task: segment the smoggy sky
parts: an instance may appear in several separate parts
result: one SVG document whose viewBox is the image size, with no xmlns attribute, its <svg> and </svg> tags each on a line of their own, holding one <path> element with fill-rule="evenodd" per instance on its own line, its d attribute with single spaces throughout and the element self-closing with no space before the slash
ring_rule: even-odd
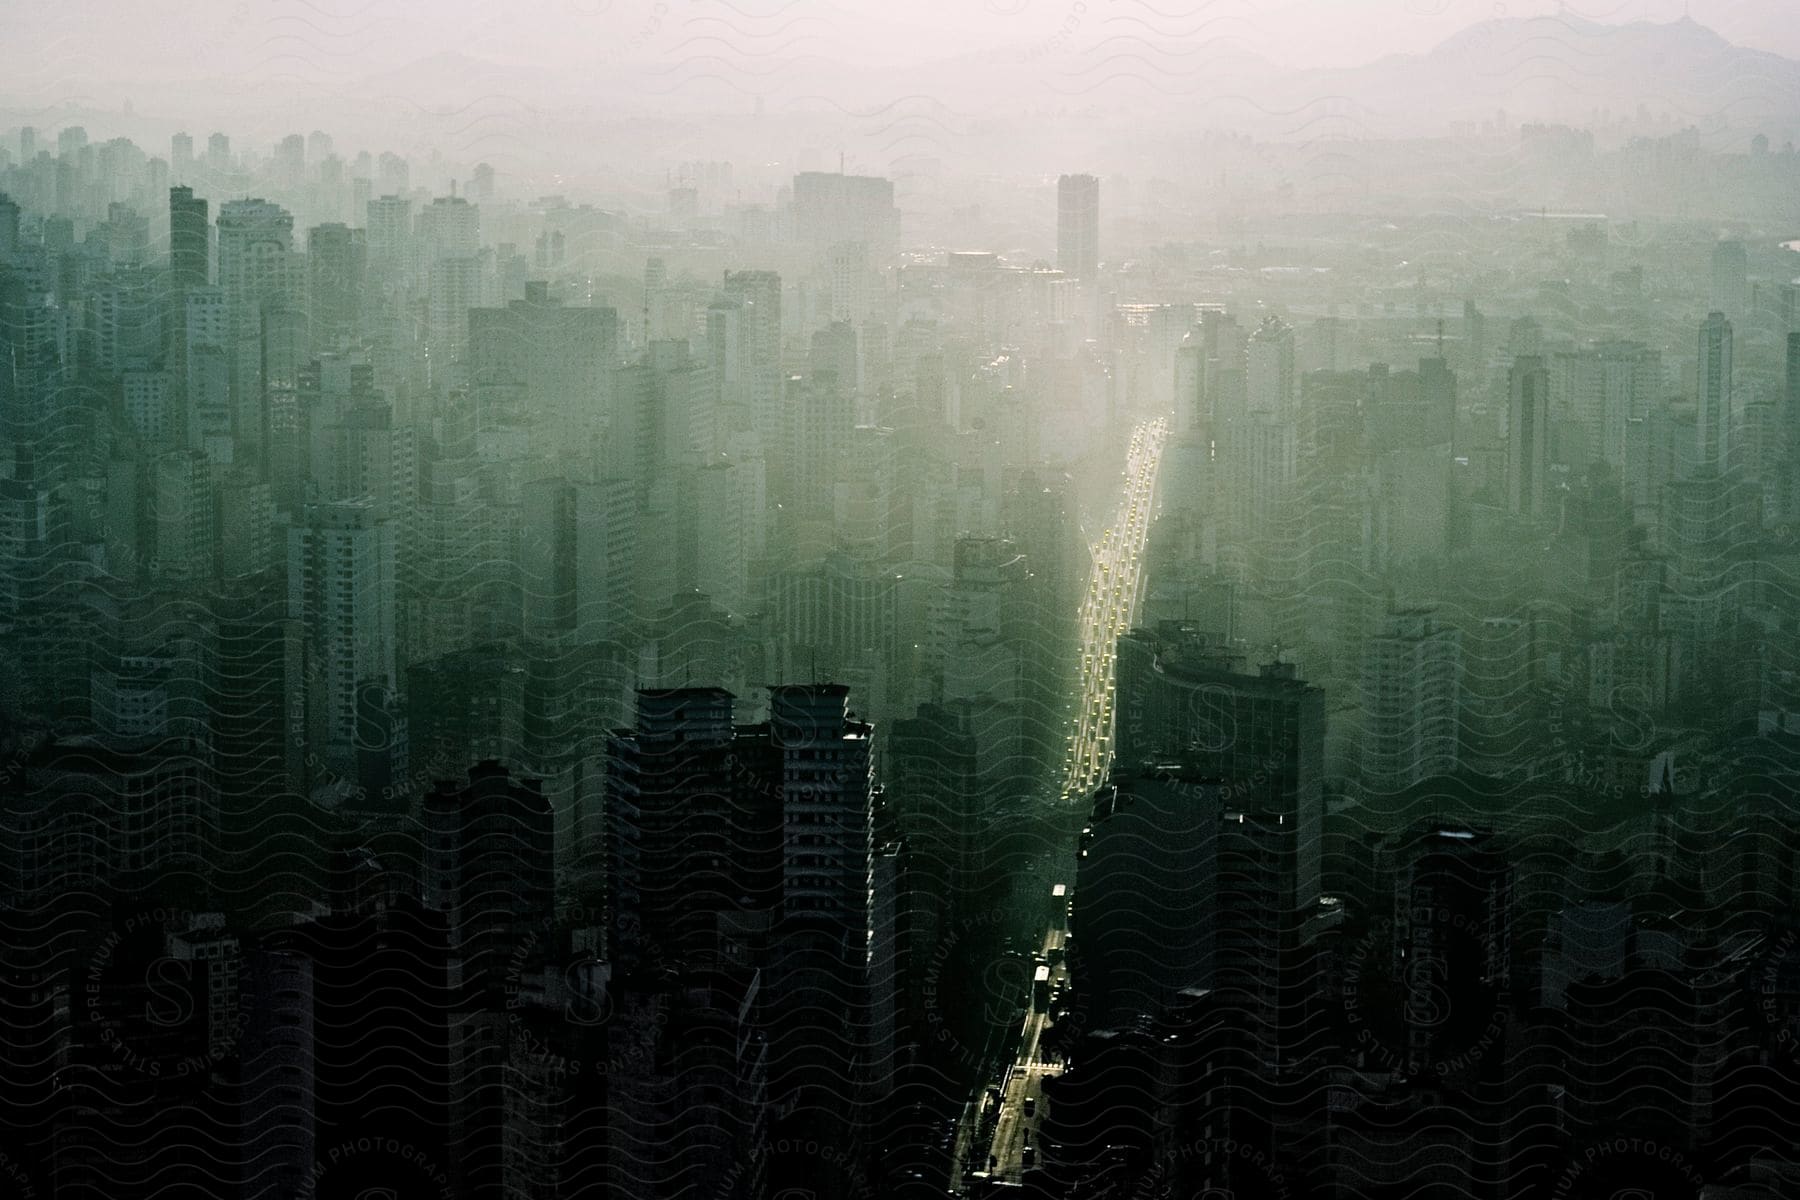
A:
<svg viewBox="0 0 1800 1200">
<path fill-rule="evenodd" d="M 452 52 L 567 72 L 588 63 L 695 53 L 709 37 L 726 43 L 887 65 L 950 57 L 966 50 L 1043 43 L 1064 31 L 1144 32 L 1232 44 L 1237 48 L 1292 67 L 1350 66 L 1388 54 L 1422 52 L 1471 24 L 1499 16 L 1567 15 L 1605 23 L 1677 20 L 1686 13 L 1732 42 L 1800 59 L 1800 19 L 1793 0 L 1623 0 L 1568 4 L 1545 0 L 507 0 L 119 0 L 10 0 L 0 10 L 0 74 L 29 80 L 34 95 L 54 102 L 59 80 L 96 82 L 331 75 L 344 78 L 389 70 L 421 57 Z"/>
</svg>

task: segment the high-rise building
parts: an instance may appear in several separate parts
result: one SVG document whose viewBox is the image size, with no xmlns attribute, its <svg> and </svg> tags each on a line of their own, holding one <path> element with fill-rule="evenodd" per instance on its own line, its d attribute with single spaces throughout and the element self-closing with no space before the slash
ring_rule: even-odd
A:
<svg viewBox="0 0 1800 1200">
<path fill-rule="evenodd" d="M 380 192 L 384 195 L 404 195 L 410 192 L 410 165 L 407 159 L 390 151 L 383 151 L 376 161 L 377 172 L 376 181 Z"/>
<path fill-rule="evenodd" d="M 364 288 L 367 248 L 365 231 L 333 223 L 315 227 L 308 234 L 308 307 L 311 346 L 320 349 L 330 349 L 361 332 L 361 305 Z"/>
<path fill-rule="evenodd" d="M 605 439 L 629 443 L 622 407 L 609 402 L 620 341 L 618 313 L 609 307 L 565 305 L 551 298 L 543 281 L 527 282 L 525 298 L 501 308 L 474 308 L 467 311 L 470 362 L 479 426 L 488 429 L 507 415 L 497 398 L 516 392 L 524 413 L 537 414 L 555 456 L 571 456 L 576 474 L 591 476 L 602 461 Z M 634 445 L 624 450 L 628 457 L 637 453 Z"/>
<path fill-rule="evenodd" d="M 1089 281 L 1097 275 L 1099 260 L 1099 179 L 1090 175 L 1061 175 L 1058 181 L 1057 265 L 1066 275 Z"/>
<path fill-rule="evenodd" d="M 88 291 L 86 345 L 88 363 L 94 370 L 113 377 L 128 369 L 142 368 L 161 357 L 165 349 L 163 329 L 165 295 L 157 273 L 135 268 L 114 271 Z"/>
<path fill-rule="evenodd" d="M 194 142 L 192 136 L 184 131 L 171 135 L 170 171 L 172 179 L 179 181 L 185 181 L 192 175 L 194 163 Z"/>
<path fill-rule="evenodd" d="M 780 826 L 779 807 L 774 798 L 735 790 L 733 697 L 718 688 L 685 688 L 665 691 L 639 690 L 634 728 L 613 733 L 608 745 L 605 860 L 613 896 L 611 944 L 621 970 L 656 957 L 671 962 L 708 953 L 717 945 L 720 917 L 742 906 L 766 910 L 777 902 Z"/>
<path fill-rule="evenodd" d="M 223 290 L 215 285 L 192 288 L 185 294 L 185 366 L 187 410 L 187 447 L 204 451 L 215 463 L 233 462 L 233 406 L 232 402 L 229 313 Z"/>
<path fill-rule="evenodd" d="M 1231 806 L 1296 823 L 1297 904 L 1308 905 L 1320 894 L 1324 810 L 1324 692 L 1300 679 L 1293 663 L 1263 663 L 1254 674 L 1244 671 L 1241 656 L 1222 648 L 1217 638 L 1186 623 L 1165 622 L 1155 630 L 1135 629 L 1119 639 L 1116 672 L 1117 709 L 1114 760 L 1124 769 L 1159 763 L 1178 763 L 1214 778 L 1235 781 Z"/>
<path fill-rule="evenodd" d="M 0 192 L 0 265 L 9 265 L 18 259 L 21 245 L 20 238 L 20 208 L 8 195 Z"/>
<path fill-rule="evenodd" d="M 273 1195 L 310 1188 L 317 1160 L 314 981 L 312 958 L 295 949 L 257 948 L 244 955 L 241 971 L 244 1016 L 241 1057 L 245 1081 L 239 1101 L 248 1161 L 258 1163 L 256 1182 Z"/>
<path fill-rule="evenodd" d="M 1749 299 L 1748 262 L 1746 247 L 1742 241 L 1729 240 L 1716 243 L 1713 251 L 1711 274 L 1711 306 L 1732 317 L 1740 318 L 1745 314 Z"/>
<path fill-rule="evenodd" d="M 1783 467 L 1782 510 L 1785 520 L 1800 513 L 1800 330 L 1787 333 L 1785 344 L 1784 376 L 1778 424 Z"/>
<path fill-rule="evenodd" d="M 1376 947 L 1386 961 L 1358 963 L 1359 972 L 1386 975 L 1396 986 L 1392 1052 L 1410 1075 L 1431 1069 L 1441 1080 L 1489 1077 L 1505 1056 L 1500 1031 L 1500 1008 L 1512 977 L 1513 873 L 1493 833 L 1433 821 L 1394 836 L 1380 856 L 1393 864 L 1392 923 L 1388 944 Z M 1358 991 L 1374 993 L 1374 986 L 1364 985 Z"/>
<path fill-rule="evenodd" d="M 874 810 L 877 793 L 872 778 L 872 726 L 848 712 L 848 688 L 832 683 L 772 687 L 768 722 L 734 728 L 732 695 L 716 687 L 639 692 L 637 727 L 617 732 L 609 741 L 606 859 L 614 900 L 612 943 L 624 964 L 644 961 L 659 952 L 667 965 L 699 965 L 723 955 L 761 965 L 771 990 L 763 1008 L 771 1022 L 771 1102 L 838 1123 L 865 1093 L 871 1062 L 884 1062 L 888 1048 L 872 1045 L 870 966 Z"/>
<path fill-rule="evenodd" d="M 1785 346 L 1784 387 L 1782 399 L 1783 417 L 1781 424 L 1786 440 L 1786 451 L 1790 461 L 1800 461 L 1800 331 L 1787 333 Z"/>
<path fill-rule="evenodd" d="M 195 196 L 191 187 L 179 186 L 170 188 L 169 199 L 171 283 L 174 290 L 182 292 L 190 288 L 207 286 L 209 273 L 209 244 L 208 201 Z"/>
<path fill-rule="evenodd" d="M 434 264 L 447 259 L 473 259 L 480 252 L 480 231 L 479 208 L 461 196 L 437 197 L 418 213 L 415 232 L 419 274 L 428 275 Z"/>
<path fill-rule="evenodd" d="M 166 453 L 157 460 L 152 508 L 154 549 L 150 572 L 158 579 L 173 584 L 200 584 L 213 578 L 217 552 L 217 534 L 210 463 L 200 450 L 177 450 Z"/>
<path fill-rule="evenodd" d="M 1207 393 L 1209 357 L 1201 328 L 1196 324 L 1184 336 L 1176 352 L 1173 405 L 1174 411 L 1173 432 L 1180 438 L 1198 437 L 1208 427 L 1211 416 Z"/>
<path fill-rule="evenodd" d="M 426 341 L 431 377 L 434 384 L 456 379 L 453 369 L 464 362 L 468 355 L 470 313 L 480 302 L 480 263 L 472 257 L 438 258 L 429 265 L 425 277 L 427 296 Z"/>
<path fill-rule="evenodd" d="M 1509 373 L 1508 439 L 1506 480 L 1509 511 L 1517 515 L 1540 519 L 1544 517 L 1548 497 L 1550 449 L 1549 410 L 1549 373 L 1540 356 L 1522 356 L 1515 359 Z"/>
<path fill-rule="evenodd" d="M 221 798 L 222 832 L 232 853 L 249 853 L 260 844 L 266 818 L 280 807 L 279 797 L 300 791 L 304 780 L 304 628 L 288 614 L 278 572 L 270 571 L 258 577 L 227 581 L 226 589 L 208 601 L 216 648 L 209 660 L 207 716 Z"/>
<path fill-rule="evenodd" d="M 516 778 L 500 763 L 488 760 L 469 767 L 466 781 L 441 779 L 423 800 L 425 903 L 448 914 L 450 927 L 464 952 L 464 983 L 471 997 L 502 1002 L 509 962 L 521 940 L 543 940 L 554 907 L 553 870 L 553 815 L 539 780 Z"/>
<path fill-rule="evenodd" d="M 607 999 L 618 1017 L 609 1024 L 612 1044 L 632 1051 L 605 1074 L 608 1108 L 603 1136 L 592 1141 L 577 1134 L 529 1157 L 533 1180 L 546 1179 L 538 1194 L 565 1194 L 601 1180 L 599 1191 L 653 1200 L 675 1200 L 692 1192 L 698 1180 L 720 1197 L 825 1195 L 810 1188 L 776 1188 L 767 1178 L 779 1144 L 771 1138 L 765 1034 L 759 1009 L 767 979 L 757 970 L 719 962 L 653 980 L 612 980 Z M 508 1133 L 522 1142 L 555 1130 L 540 1111 L 510 1125 Z M 559 1188 L 548 1182 L 552 1170 L 569 1182 Z M 577 1117 L 573 1130 L 592 1129 Z M 594 1155 L 583 1170 L 581 1151 Z M 565 1094 L 574 1089 L 557 1080 Z"/>
<path fill-rule="evenodd" d="M 1217 851 L 1228 781 L 1183 780 L 1177 771 L 1121 770 L 1097 793 L 1079 844 L 1070 930 L 1081 948 L 1073 973 L 1089 1029 L 1122 1027 L 1141 1018 L 1161 1016 L 1182 989 L 1208 987 L 1215 983 L 1216 949 L 1211 936 L 1220 900 L 1217 890 Z"/>
<path fill-rule="evenodd" d="M 781 275 L 771 271 L 726 271 L 723 286 L 724 299 L 739 306 L 741 336 L 738 342 L 744 391 L 743 402 L 748 404 L 752 428 L 757 432 L 764 448 L 780 464 L 785 465 L 786 455 L 778 452 L 787 446 L 789 432 L 783 419 L 781 353 L 782 340 Z M 715 347 L 715 371 L 720 367 L 716 357 L 720 350 Z"/>
<path fill-rule="evenodd" d="M 378 683 L 393 691 L 397 686 L 395 644 L 396 577 L 394 528 L 370 501 L 308 504 L 302 521 L 291 527 L 288 534 L 288 615 L 304 622 L 309 636 L 309 709 L 316 714 L 328 764 L 348 776 L 356 769 L 357 697 L 363 683 Z"/>
<path fill-rule="evenodd" d="M 176 410 L 172 378 L 170 372 L 159 370 L 133 369 L 124 371 L 121 378 L 123 405 L 126 417 L 134 430 L 150 445 L 159 445 L 174 440 L 173 417 Z"/>
<path fill-rule="evenodd" d="M 239 416 L 233 430 L 237 451 L 256 463 L 262 459 L 265 434 L 262 417 L 264 315 L 272 311 L 302 312 L 303 274 L 292 244 L 293 218 L 284 208 L 262 199 L 226 201 L 218 213 L 218 282 L 226 306 L 232 406 Z"/>
<path fill-rule="evenodd" d="M 1634 341 L 1606 341 L 1569 351 L 1558 351 L 1549 362 L 1551 411 L 1565 412 L 1582 427 L 1591 457 L 1623 471 L 1627 463 L 1630 422 L 1646 418 L 1662 398 L 1662 362 L 1659 352 Z"/>
<path fill-rule="evenodd" d="M 848 242 L 865 244 L 872 256 L 883 258 L 897 250 L 900 236 L 900 211 L 894 206 L 894 184 L 886 178 L 819 172 L 802 172 L 794 177 L 792 208 L 796 239 L 823 254 L 834 245 Z"/>
<path fill-rule="evenodd" d="M 404 195 L 384 195 L 369 200 L 366 207 L 367 249 L 367 266 L 371 280 L 390 286 L 402 284 L 411 268 L 412 222 L 411 200 Z"/>
<path fill-rule="evenodd" d="M 1386 792 L 1404 789 L 1430 777 L 1452 773 L 1458 768 L 1462 701 L 1462 647 L 1460 631 L 1437 620 L 1428 609 L 1396 611 L 1387 615 L 1380 633 L 1365 643 L 1361 683 L 1363 782 L 1371 791 Z"/>
<path fill-rule="evenodd" d="M 1702 469 L 1726 469 L 1732 413 L 1733 326 L 1722 311 L 1711 312 L 1699 328 L 1696 382 L 1696 460 Z"/>
<path fill-rule="evenodd" d="M 577 642 L 591 642 L 623 632 L 630 617 L 635 543 L 633 492 L 626 481 L 575 482 L 558 478 L 535 481 L 525 486 L 519 542 L 519 566 L 526 633 L 539 637 L 562 637 Z"/>
<path fill-rule="evenodd" d="M 830 316 L 833 321 L 861 323 L 869 316 L 871 284 L 866 244 L 857 242 L 832 244 L 827 253 L 827 269 L 830 292 Z"/>
<path fill-rule="evenodd" d="M 750 453 L 743 456 L 722 455 L 695 468 L 692 477 L 693 535 L 691 547 L 684 547 L 678 570 L 691 575 L 692 585 L 724 610 L 738 615 L 748 612 L 750 567 L 754 543 L 761 526 L 762 509 L 758 506 L 761 491 L 762 459 L 755 447 L 755 435 L 747 431 L 739 436 Z"/>
<path fill-rule="evenodd" d="M 164 738 L 113 747 L 91 738 L 46 739 L 28 756 L 16 794 L 29 802 L 12 807 L 7 816 L 17 831 L 0 858 L 0 884 L 8 895 L 29 900 L 65 891 L 74 879 L 87 880 L 89 886 L 137 887 L 170 871 L 203 870 L 216 854 L 217 812 L 211 770 L 193 742 Z"/>
<path fill-rule="evenodd" d="M 306 140 L 301 134 L 291 134 L 282 138 L 274 149 L 272 163 L 275 176 L 285 189 L 296 189 L 304 180 L 306 160 Z"/>
<path fill-rule="evenodd" d="M 1296 398 L 1295 343 L 1293 328 L 1279 317 L 1270 316 L 1251 334 L 1247 344 L 1246 379 L 1247 408 L 1251 414 L 1287 419 L 1291 417 Z"/>
</svg>

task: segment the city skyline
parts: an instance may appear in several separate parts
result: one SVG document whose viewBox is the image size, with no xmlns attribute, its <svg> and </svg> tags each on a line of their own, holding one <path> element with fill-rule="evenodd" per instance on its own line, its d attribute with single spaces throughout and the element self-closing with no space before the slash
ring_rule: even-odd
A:
<svg viewBox="0 0 1800 1200">
<path fill-rule="evenodd" d="M 1658 0 L 1588 18 L 1458 3 L 1240 6 L 1009 0 L 942 10 L 561 1 L 506 11 L 384 0 L 356 9 L 203 6 L 182 17 L 100 3 L 0 20 L 35 51 L 30 103 L 0 113 L 0 1176 L 21 1196 L 93 1200 L 177 1193 L 231 1200 L 618 1196 L 630 1200 L 1777 1200 L 1800 1195 L 1800 233 L 1800 62 L 1744 47 Z M 123 87 L 139 60 L 166 82 L 82 107 L 84 60 Z M 1776 9 L 1750 1 L 1703 14 L 1767 41 Z M 1294 60 L 1362 65 L 1271 69 L 1256 36 Z"/>
</svg>

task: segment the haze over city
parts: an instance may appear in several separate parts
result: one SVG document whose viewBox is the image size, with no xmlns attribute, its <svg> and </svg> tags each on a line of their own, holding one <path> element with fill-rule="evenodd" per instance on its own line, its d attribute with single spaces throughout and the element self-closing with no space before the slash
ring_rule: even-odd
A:
<svg viewBox="0 0 1800 1200">
<path fill-rule="evenodd" d="M 879 5 L 869 0 L 359 0 L 359 4 L 75 1 L 0 12 L 0 1173 L 20 1197 L 1162 1200 L 1217 1196 L 1397 1200 L 1762 1200 L 1800 1195 L 1800 20 L 1784 2 L 1059 0 Z"/>
</svg>

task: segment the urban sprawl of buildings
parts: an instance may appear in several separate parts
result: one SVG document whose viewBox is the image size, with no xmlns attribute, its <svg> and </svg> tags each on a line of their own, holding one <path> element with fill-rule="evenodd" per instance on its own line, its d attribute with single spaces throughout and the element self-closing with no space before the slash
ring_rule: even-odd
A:
<svg viewBox="0 0 1800 1200">
<path fill-rule="evenodd" d="M 148 149 L 70 126 L 0 136 L 0 1161 L 18 1195 L 718 1197 L 1776 1197 L 1800 1190 L 1800 839 L 1794 832 L 1800 717 L 1800 257 L 1767 219 L 1511 210 L 1446 219 L 1423 204 L 1376 216 L 1279 209 L 1152 241 L 1139 217 L 1158 186 L 1077 173 L 1012 182 L 1036 221 L 1023 251 L 920 243 L 887 177 L 809 170 L 746 186 L 725 161 L 682 163 L 655 213 L 530 194 L 492 167 L 340 151 L 323 131 L 246 149 L 220 133 Z M 1574 130 L 1523 128 L 1527 158 L 1654 185 L 1660 171 L 1800 195 L 1793 149 L 1715 154 L 1680 136 L 1600 150 Z"/>
</svg>

